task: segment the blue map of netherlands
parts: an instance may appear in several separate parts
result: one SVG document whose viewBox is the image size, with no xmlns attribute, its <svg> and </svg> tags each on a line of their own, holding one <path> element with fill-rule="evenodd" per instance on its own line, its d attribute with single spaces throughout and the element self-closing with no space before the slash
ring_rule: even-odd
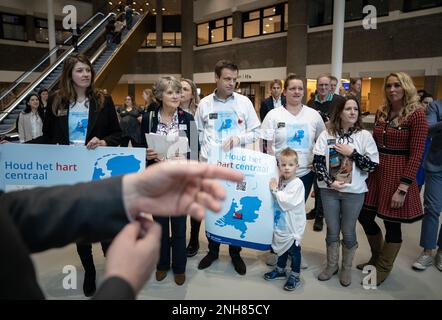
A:
<svg viewBox="0 0 442 320">
<path fill-rule="evenodd" d="M 235 199 L 233 199 L 228 212 L 222 217 L 215 221 L 215 225 L 222 227 L 231 226 L 235 229 L 241 232 L 240 238 L 245 238 L 247 230 L 247 223 L 254 223 L 259 216 L 257 213 L 261 207 L 262 201 L 257 197 L 248 196 L 240 199 L 241 210 L 238 210 L 238 205 Z"/>
</svg>

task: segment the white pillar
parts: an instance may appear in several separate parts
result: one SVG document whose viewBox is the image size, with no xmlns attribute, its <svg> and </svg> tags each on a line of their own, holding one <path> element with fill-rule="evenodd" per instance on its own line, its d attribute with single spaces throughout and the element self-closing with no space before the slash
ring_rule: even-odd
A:
<svg viewBox="0 0 442 320">
<path fill-rule="evenodd" d="M 48 31 L 49 47 L 49 51 L 51 51 L 56 46 L 55 27 L 54 11 L 53 4 L 53 0 L 47 0 L 48 24 Z M 53 54 L 50 59 L 51 63 L 54 63 L 56 59 L 56 54 Z"/>
<path fill-rule="evenodd" d="M 338 79 L 338 83 L 336 89 L 338 91 L 341 84 L 342 70 L 343 51 L 344 39 L 344 30 L 345 8 L 345 0 L 334 0 L 333 26 L 332 45 L 332 53 L 331 70 L 331 74 Z"/>
</svg>

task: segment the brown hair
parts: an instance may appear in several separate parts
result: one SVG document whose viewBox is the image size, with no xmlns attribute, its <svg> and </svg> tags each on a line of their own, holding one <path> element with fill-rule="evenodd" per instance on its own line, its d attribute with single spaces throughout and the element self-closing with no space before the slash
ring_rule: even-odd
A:
<svg viewBox="0 0 442 320">
<path fill-rule="evenodd" d="M 362 122 L 360 106 L 357 98 L 352 95 L 345 96 L 347 97 L 338 96 L 334 98 L 330 107 L 333 110 L 328 123 L 327 128 L 328 133 L 335 136 L 342 130 L 341 123 L 341 115 L 347 101 L 354 100 L 358 108 L 358 116 L 356 121 L 353 127 L 356 131 L 364 129 L 363 123 Z"/>
<path fill-rule="evenodd" d="M 90 101 L 95 100 L 98 110 L 102 109 L 104 105 L 104 100 L 105 96 L 103 92 L 94 88 L 95 72 L 91 63 L 85 55 L 80 53 L 73 53 L 67 57 L 64 63 L 59 88 L 56 93 L 54 99 L 52 106 L 52 110 L 55 115 L 57 115 L 59 110 L 64 109 L 68 104 L 77 100 L 77 94 L 75 90 L 72 75 L 73 69 L 78 62 L 88 65 L 91 70 L 91 84 L 86 90 L 86 96 Z"/>
<path fill-rule="evenodd" d="M 280 86 L 281 88 L 283 87 L 282 80 L 278 79 L 274 79 L 272 82 L 272 83 L 270 87 L 271 89 L 275 83 L 276 84 Z"/>
<path fill-rule="evenodd" d="M 217 62 L 215 66 L 215 73 L 219 79 L 219 77 L 221 77 L 222 70 L 225 68 L 229 69 L 233 71 L 239 71 L 238 66 L 231 61 L 227 60 L 221 60 Z"/>
<path fill-rule="evenodd" d="M 303 88 L 305 89 L 304 80 L 293 73 L 289 73 L 286 78 L 284 84 L 284 90 L 286 91 L 288 87 L 290 81 L 295 80 L 300 80 L 302 83 L 303 84 Z"/>
</svg>

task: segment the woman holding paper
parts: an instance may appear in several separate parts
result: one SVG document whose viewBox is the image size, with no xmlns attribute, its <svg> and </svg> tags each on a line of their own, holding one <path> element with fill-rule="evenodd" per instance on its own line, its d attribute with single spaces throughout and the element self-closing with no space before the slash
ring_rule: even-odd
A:
<svg viewBox="0 0 442 320">
<path fill-rule="evenodd" d="M 85 146 L 89 149 L 94 149 L 100 146 L 118 146 L 121 141 L 121 130 L 114 104 L 111 97 L 94 88 L 95 73 L 91 63 L 87 57 L 82 54 L 75 53 L 66 58 L 63 68 L 59 89 L 49 98 L 43 126 L 43 136 L 34 140 L 33 143 L 72 145 Z M 85 271 L 83 289 L 85 296 L 91 296 L 95 293 L 96 287 L 95 279 L 96 273 L 92 253 L 92 244 L 77 243 L 77 250 Z M 104 255 L 111 241 L 101 243 Z"/>
<path fill-rule="evenodd" d="M 147 147 L 147 154 L 148 166 L 154 163 L 167 160 L 190 158 L 190 152 L 183 154 L 179 154 L 180 150 L 176 151 L 169 148 L 168 152 L 161 154 L 149 146 L 146 138 L 146 134 L 155 134 L 165 136 L 172 138 L 186 137 L 189 144 L 190 140 L 191 124 L 195 122 L 193 116 L 180 108 L 182 89 L 181 83 L 174 77 L 167 76 L 161 78 L 154 84 L 153 91 L 155 97 L 159 103 L 158 107 L 145 113 L 142 120 L 141 127 L 141 136 L 142 146 Z M 168 270 L 172 267 L 175 277 L 174 277 L 176 285 L 182 285 L 185 281 L 185 270 L 187 261 L 186 252 L 186 217 L 171 217 L 167 218 L 154 216 L 154 220 L 158 222 L 162 227 L 161 247 L 160 258 L 157 268 L 156 275 L 156 280 L 161 281 L 166 278 Z M 173 234 L 169 234 L 170 224 L 172 233 Z M 171 248 L 172 250 L 172 260 L 171 257 Z"/>
<path fill-rule="evenodd" d="M 327 228 L 326 242 L 327 252 L 327 267 L 318 275 L 318 280 L 323 281 L 329 280 L 338 270 L 340 235 L 341 231 L 343 235 L 342 248 L 342 266 L 339 278 L 342 286 L 349 286 L 351 282 L 351 270 L 353 258 L 358 245 L 356 235 L 356 223 L 364 201 L 364 196 L 368 189 L 365 181 L 369 172 L 373 172 L 379 163 L 379 153 L 375 142 L 370 132 L 363 130 L 359 104 L 355 97 L 349 96 L 342 100 L 337 98 L 332 104 L 332 113 L 327 130 L 323 131 L 317 140 L 314 150 L 314 166 L 318 181 L 318 185 L 321 189 L 321 194 Z"/>
</svg>

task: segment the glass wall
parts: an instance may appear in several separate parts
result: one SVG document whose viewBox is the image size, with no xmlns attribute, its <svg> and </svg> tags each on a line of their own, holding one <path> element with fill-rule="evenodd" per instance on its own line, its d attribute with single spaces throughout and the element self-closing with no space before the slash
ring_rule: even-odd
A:
<svg viewBox="0 0 442 320">
<path fill-rule="evenodd" d="M 232 40 L 232 17 L 226 17 L 224 18 L 218 19 L 203 23 L 201 23 L 196 26 L 197 40 L 197 45 L 199 46 L 228 41 Z"/>
<path fill-rule="evenodd" d="M 260 9 L 248 12 L 243 13 L 242 17 L 243 23 L 243 37 L 245 38 L 269 34 L 281 32 L 287 30 L 288 26 L 288 3 L 283 3 L 275 6 Z"/>
<path fill-rule="evenodd" d="M 6 39 L 26 41 L 27 40 L 26 25 L 26 21 L 25 16 L 17 15 L 12 14 L 0 13 L 0 34 L 1 38 Z"/>
</svg>

